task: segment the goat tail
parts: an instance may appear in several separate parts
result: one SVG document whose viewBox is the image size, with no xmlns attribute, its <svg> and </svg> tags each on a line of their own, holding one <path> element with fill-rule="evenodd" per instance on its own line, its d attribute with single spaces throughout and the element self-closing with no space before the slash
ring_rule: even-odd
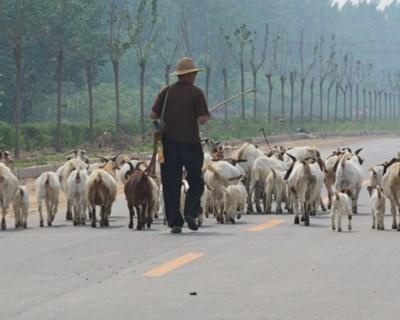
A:
<svg viewBox="0 0 400 320">
<path fill-rule="evenodd" d="M 277 176 L 276 171 L 272 168 L 271 167 L 271 171 L 273 178 L 274 182 L 275 181 Z"/>
<path fill-rule="evenodd" d="M 310 167 L 308 164 L 304 164 L 304 175 L 307 180 L 308 181 L 312 179 L 313 178 Z"/>
<path fill-rule="evenodd" d="M 342 157 L 340 164 L 340 165 L 342 168 L 343 169 L 344 169 L 346 164 L 346 159 L 347 161 L 346 157 Z"/>
<path fill-rule="evenodd" d="M 383 191 L 381 187 L 380 186 L 376 186 L 376 187 L 378 194 L 378 198 L 381 199 L 382 197 L 382 193 Z"/>
<path fill-rule="evenodd" d="M 251 144 L 247 142 L 245 143 L 237 150 L 236 155 L 236 159 L 242 159 L 244 152 L 244 150 Z"/>
<path fill-rule="evenodd" d="M 101 172 L 97 172 L 97 176 L 95 177 L 93 181 L 95 184 L 99 184 L 102 183 L 103 179 L 101 174 L 99 173 Z"/>
<path fill-rule="evenodd" d="M 44 185 L 47 190 L 50 186 L 50 176 L 48 172 L 46 175 L 46 179 Z"/>
<path fill-rule="evenodd" d="M 24 196 L 24 192 L 23 188 L 19 187 L 19 193 L 21 198 L 25 197 Z"/>
<path fill-rule="evenodd" d="M 335 195 L 335 197 L 338 202 L 340 198 L 339 195 L 339 194 L 336 190 Z"/>
</svg>

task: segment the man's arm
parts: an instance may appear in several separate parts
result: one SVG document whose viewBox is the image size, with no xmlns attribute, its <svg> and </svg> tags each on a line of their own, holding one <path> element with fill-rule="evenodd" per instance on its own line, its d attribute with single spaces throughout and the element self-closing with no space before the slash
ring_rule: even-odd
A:
<svg viewBox="0 0 400 320">
<path fill-rule="evenodd" d="M 206 124 L 209 119 L 211 115 L 209 112 L 208 114 L 207 114 L 203 116 L 198 117 L 197 120 L 200 125 L 202 125 Z"/>
<path fill-rule="evenodd" d="M 157 115 L 158 114 L 153 111 L 151 111 L 149 115 L 150 119 L 158 119 L 161 117 Z"/>
</svg>

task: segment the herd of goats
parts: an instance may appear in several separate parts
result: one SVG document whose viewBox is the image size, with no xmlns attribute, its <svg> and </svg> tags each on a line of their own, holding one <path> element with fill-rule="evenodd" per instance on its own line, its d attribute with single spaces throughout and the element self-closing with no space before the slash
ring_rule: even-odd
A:
<svg viewBox="0 0 400 320">
<path fill-rule="evenodd" d="M 233 223 L 244 214 L 255 211 L 267 213 L 272 213 L 272 204 L 275 203 L 275 214 L 283 213 L 282 205 L 290 213 L 294 214 L 294 223 L 310 226 L 310 216 L 315 215 L 319 206 L 326 211 L 321 192 L 325 184 L 329 201 L 327 205 L 331 212 L 331 228 L 342 232 L 341 220 L 343 216 L 348 218 L 348 230 L 351 230 L 352 214 L 357 213 L 357 202 L 364 179 L 362 168 L 363 159 L 359 156 L 360 149 L 354 152 L 350 148 L 338 149 L 325 159 L 321 158 L 321 150 L 313 146 L 303 146 L 286 149 L 282 147 L 271 148 L 267 154 L 251 143 L 246 142 L 238 146 L 220 145 L 209 138 L 202 141 L 204 156 L 203 173 L 205 188 L 201 201 L 202 211 L 198 217 L 198 225 L 202 225 L 205 216 L 213 215 L 219 223 Z M 134 228 L 134 216 L 136 216 L 136 230 L 150 228 L 154 218 L 158 218 L 158 213 L 164 211 L 159 164 L 155 153 L 150 161 L 118 155 L 109 158 L 101 156 L 99 162 L 91 164 L 84 150 L 74 150 L 57 170 L 44 172 L 36 180 L 35 189 L 41 228 L 44 226 L 43 209 L 42 203 L 44 202 L 47 214 L 47 225 L 51 226 L 58 209 L 60 193 L 64 192 L 67 199 L 66 220 L 72 220 L 74 226 L 84 225 L 89 217 L 93 229 L 97 224 L 96 206 L 100 208 L 99 217 L 100 227 L 108 227 L 113 204 L 116 199 L 118 182 L 123 184 L 129 213 L 129 228 Z M 372 228 L 384 230 L 385 198 L 390 202 L 393 221 L 392 228 L 400 230 L 396 217 L 397 212 L 400 207 L 400 161 L 398 157 L 370 168 L 370 180 L 367 188 L 370 195 Z M 26 228 L 29 205 L 28 188 L 22 185 L 9 167 L 10 153 L 0 150 L 0 202 L 2 209 L 1 230 L 6 229 L 6 216 L 8 208 L 13 205 L 15 219 L 15 228 Z M 189 185 L 184 178 L 182 182 L 181 207 Z"/>
</svg>

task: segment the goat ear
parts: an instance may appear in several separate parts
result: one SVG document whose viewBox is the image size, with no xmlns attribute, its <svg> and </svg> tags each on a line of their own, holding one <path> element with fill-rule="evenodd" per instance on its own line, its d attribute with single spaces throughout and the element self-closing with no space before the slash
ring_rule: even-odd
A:
<svg viewBox="0 0 400 320">
<path fill-rule="evenodd" d="M 355 154 L 358 155 L 358 153 L 362 151 L 364 149 L 362 148 L 359 149 L 355 151 Z"/>
<path fill-rule="evenodd" d="M 370 196 L 371 196 L 372 191 L 373 187 L 374 186 L 369 185 L 371 186 L 367 186 L 367 190 Z"/>
</svg>

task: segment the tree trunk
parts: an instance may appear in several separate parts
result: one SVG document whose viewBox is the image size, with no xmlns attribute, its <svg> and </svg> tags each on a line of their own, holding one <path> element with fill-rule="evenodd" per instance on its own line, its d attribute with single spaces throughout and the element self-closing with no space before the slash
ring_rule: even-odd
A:
<svg viewBox="0 0 400 320">
<path fill-rule="evenodd" d="M 300 114 L 300 118 L 302 124 L 304 120 L 304 94 L 305 82 L 305 78 L 302 78 L 301 81 L 301 87 L 300 89 L 301 99 Z"/>
<path fill-rule="evenodd" d="M 368 119 L 371 120 L 372 116 L 372 105 L 373 107 L 372 100 L 372 94 L 370 90 L 368 91 L 369 101 L 369 107 L 370 111 L 368 115 Z"/>
<path fill-rule="evenodd" d="M 116 112 L 116 139 L 119 140 L 120 136 L 120 102 L 119 83 L 119 61 L 113 60 L 112 61 L 114 74 L 115 92 Z"/>
<path fill-rule="evenodd" d="M 88 104 L 89 118 L 89 138 L 90 144 L 93 144 L 93 134 L 94 136 L 93 129 L 94 116 L 93 107 L 93 103 L 92 84 L 92 68 L 91 64 L 87 64 L 86 69 L 87 80 L 88 96 L 88 100 L 89 106 Z"/>
<path fill-rule="evenodd" d="M 323 85 L 324 79 L 321 79 L 319 83 L 320 97 L 320 115 L 319 120 L 320 124 L 322 123 L 323 119 L 323 99 L 322 101 L 323 95 Z"/>
<path fill-rule="evenodd" d="M 208 66 L 206 68 L 206 73 L 205 90 L 205 94 L 206 100 L 208 103 L 209 99 L 209 88 L 210 80 L 211 68 L 212 67 Z M 208 121 L 205 125 L 205 134 L 208 138 L 209 132 L 209 126 Z"/>
<path fill-rule="evenodd" d="M 257 104 L 256 93 L 255 91 L 253 98 L 253 113 L 254 117 L 253 118 L 254 121 L 257 121 Z M 253 88 L 256 89 L 257 87 L 257 73 L 255 72 L 253 72 Z M 260 115 L 261 117 L 261 114 Z"/>
<path fill-rule="evenodd" d="M 387 120 L 387 94 L 385 91 L 384 96 L 384 119 Z"/>
<path fill-rule="evenodd" d="M 61 125 L 62 127 L 61 119 L 62 97 L 62 83 L 63 71 L 64 53 L 62 48 L 58 50 L 58 60 L 57 81 L 57 131 L 56 144 L 55 148 L 57 152 L 60 152 L 62 148 Z"/>
<path fill-rule="evenodd" d="M 19 159 L 20 155 L 20 116 L 22 108 L 22 84 L 23 76 L 22 47 L 21 43 L 17 42 L 14 48 L 14 54 L 16 69 L 16 96 L 15 119 L 15 144 L 14 157 Z"/>
<path fill-rule="evenodd" d="M 343 122 L 346 122 L 346 118 L 347 104 L 347 93 L 348 87 L 346 84 L 345 89 L 346 90 L 342 90 L 343 94 Z"/>
<path fill-rule="evenodd" d="M 227 94 L 228 96 L 228 86 L 227 73 L 227 69 L 225 68 L 223 68 L 222 72 L 223 76 L 224 90 L 224 100 L 228 99 Z M 228 117 L 227 103 L 225 103 L 224 106 L 224 119 L 225 125 L 227 125 Z"/>
<path fill-rule="evenodd" d="M 330 100 L 331 90 L 333 86 L 333 82 L 331 82 L 328 88 L 327 93 L 327 100 L 326 115 L 327 113 L 326 118 L 326 120 L 329 125 L 330 119 Z"/>
<path fill-rule="evenodd" d="M 165 79 L 165 83 L 168 87 L 169 84 L 169 81 L 170 77 L 169 77 L 171 65 L 169 64 L 168 63 L 165 67 L 165 76 L 164 74 Z"/>
<path fill-rule="evenodd" d="M 313 110 L 314 94 L 314 86 L 315 78 L 312 78 L 311 82 L 310 83 L 310 101 L 309 118 L 309 122 L 311 123 L 313 119 L 312 120 Z"/>
<path fill-rule="evenodd" d="M 359 107 L 359 86 L 357 83 L 356 88 L 356 119 L 358 119 Z"/>
<path fill-rule="evenodd" d="M 290 79 L 290 115 L 290 125 L 294 124 L 293 123 L 294 105 L 294 87 L 296 75 L 292 73 L 291 72 Z"/>
<path fill-rule="evenodd" d="M 269 74 L 267 75 L 266 75 L 268 82 L 269 93 L 268 98 L 268 123 L 271 123 L 272 121 L 271 117 L 272 115 L 272 93 L 273 89 L 272 80 L 272 76 L 273 75 Z"/>
<path fill-rule="evenodd" d="M 242 60 L 240 65 L 241 81 L 241 92 L 244 92 L 245 83 L 244 78 L 244 66 Z M 242 112 L 242 119 L 245 119 L 245 100 L 244 95 L 241 96 Z"/>
<path fill-rule="evenodd" d="M 141 63 L 140 66 L 140 118 L 141 134 L 141 138 L 142 142 L 144 142 L 146 137 L 145 136 L 145 130 L 144 111 L 144 93 L 145 79 L 145 75 L 146 67 L 145 63 Z"/>
<path fill-rule="evenodd" d="M 362 89 L 363 99 L 363 116 L 362 120 L 366 121 L 366 89 L 364 88 Z"/>
<path fill-rule="evenodd" d="M 335 90 L 335 103 L 334 118 L 334 122 L 336 125 L 338 118 L 338 105 L 339 89 L 339 85 L 337 82 Z"/>
<path fill-rule="evenodd" d="M 353 119 L 352 115 L 353 111 L 353 89 L 352 91 L 353 85 L 351 84 L 349 84 L 350 95 L 349 108 L 349 114 L 350 112 L 349 118 L 351 122 Z"/>
<path fill-rule="evenodd" d="M 285 84 L 286 78 L 283 76 L 280 77 L 281 87 L 281 115 L 284 120 L 285 118 L 285 101 L 284 97 L 285 93 Z"/>
</svg>

